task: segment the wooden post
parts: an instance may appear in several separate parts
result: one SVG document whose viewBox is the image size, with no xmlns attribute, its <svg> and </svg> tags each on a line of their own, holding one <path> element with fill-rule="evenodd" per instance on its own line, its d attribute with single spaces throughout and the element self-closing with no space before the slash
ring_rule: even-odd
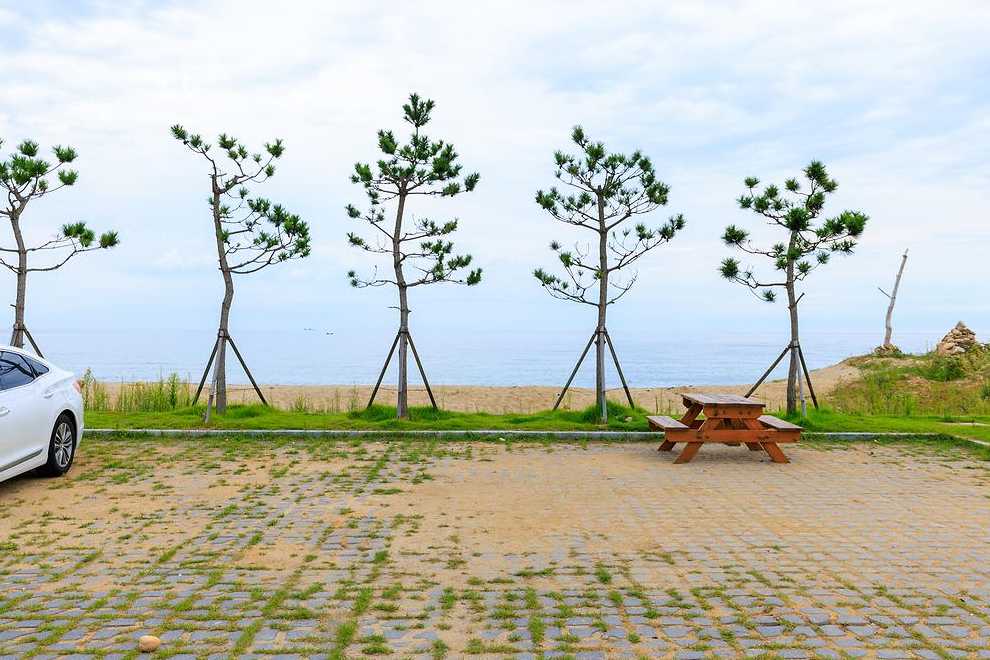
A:
<svg viewBox="0 0 990 660">
<path fill-rule="evenodd" d="M 434 411 L 438 409 L 435 399 L 430 386 L 424 369 L 414 343 L 410 334 L 407 330 L 406 335 L 416 363 L 422 378 Z"/>
<path fill-rule="evenodd" d="M 213 378 L 212 377 L 204 418 L 204 424 L 209 424 L 211 411 L 214 404 L 217 386 L 217 375 L 215 370 Z M 218 347 L 220 341 L 223 341 L 218 337 Z"/>
<path fill-rule="evenodd" d="M 373 403 L 392 357 L 401 334 L 401 329 L 396 335 L 394 340 L 372 392 L 367 405 L 366 408 L 370 408 Z"/>
<path fill-rule="evenodd" d="M 607 342 L 618 374 L 631 408 L 635 408 L 635 404 L 631 395 L 630 390 L 625 379 L 618 359 L 617 354 L 607 329 L 605 329 L 604 334 Z"/>
<path fill-rule="evenodd" d="M 553 407 L 553 411 L 557 409 L 575 376 L 598 334 L 597 328 L 589 340 L 562 390 L 559 395 Z"/>
</svg>

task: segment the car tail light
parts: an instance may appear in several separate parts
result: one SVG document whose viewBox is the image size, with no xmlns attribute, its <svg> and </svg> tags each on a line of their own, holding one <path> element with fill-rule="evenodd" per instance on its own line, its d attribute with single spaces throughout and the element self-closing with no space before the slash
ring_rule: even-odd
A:
<svg viewBox="0 0 990 660">
<path fill-rule="evenodd" d="M 82 392 L 82 388 L 80 383 L 78 380 L 74 380 L 76 381 L 73 381 L 73 386 L 77 392 L 81 394 Z"/>
</svg>

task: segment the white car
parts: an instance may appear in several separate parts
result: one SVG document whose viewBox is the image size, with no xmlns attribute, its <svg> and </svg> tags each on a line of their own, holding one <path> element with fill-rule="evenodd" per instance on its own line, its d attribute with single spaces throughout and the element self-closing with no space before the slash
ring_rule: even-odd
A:
<svg viewBox="0 0 990 660">
<path fill-rule="evenodd" d="M 73 374 L 57 367 L 46 360 L 12 347 L 0 346 L 0 481 L 37 468 L 48 476 L 61 476 L 69 470 L 83 433 L 83 403 L 78 383 Z"/>
</svg>

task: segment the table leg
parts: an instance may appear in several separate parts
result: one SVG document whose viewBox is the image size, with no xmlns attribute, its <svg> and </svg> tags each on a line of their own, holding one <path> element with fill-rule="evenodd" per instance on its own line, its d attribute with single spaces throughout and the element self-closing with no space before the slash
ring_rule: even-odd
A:
<svg viewBox="0 0 990 660">
<path fill-rule="evenodd" d="M 747 419 L 743 421 L 743 426 L 751 430 L 755 430 L 759 431 L 764 429 L 757 419 Z M 765 449 L 759 442 L 754 442 L 752 443 L 746 443 L 747 448 L 751 451 L 760 451 Z M 783 455 L 778 448 L 777 452 Z M 773 456 L 771 453 L 771 459 Z"/>
<path fill-rule="evenodd" d="M 696 404 L 690 404 L 680 421 L 683 424 L 690 427 L 701 413 L 703 409 L 703 406 Z"/>
<path fill-rule="evenodd" d="M 671 451 L 674 447 L 676 443 L 669 440 L 664 440 L 658 449 L 658 451 Z"/>
<path fill-rule="evenodd" d="M 775 463 L 789 463 L 789 461 L 777 444 L 773 442 L 764 442 L 762 445 L 764 449 Z"/>
<path fill-rule="evenodd" d="M 687 463 L 691 461 L 697 453 L 703 443 L 697 442 L 689 442 L 674 462 L 676 464 Z"/>
</svg>

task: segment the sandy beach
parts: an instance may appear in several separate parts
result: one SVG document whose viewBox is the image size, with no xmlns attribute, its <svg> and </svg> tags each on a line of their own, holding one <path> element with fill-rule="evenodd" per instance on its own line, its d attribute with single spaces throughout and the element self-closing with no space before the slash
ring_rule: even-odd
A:
<svg viewBox="0 0 990 660">
<path fill-rule="evenodd" d="M 443 409 L 463 412 L 526 413 L 550 409 L 560 389 L 552 386 L 510 386 L 434 385 L 433 389 L 438 405 Z M 268 402 L 278 408 L 336 412 L 360 409 L 366 406 L 372 385 L 261 385 Z M 678 412 L 682 409 L 679 393 L 697 391 L 745 394 L 751 384 L 691 385 L 657 388 L 630 388 L 636 404 L 652 412 Z M 812 372 L 812 381 L 820 399 L 825 398 L 843 382 L 851 380 L 858 375 L 858 369 L 845 361 Z M 766 381 L 753 396 L 766 402 L 769 410 L 784 407 L 786 396 L 786 380 Z M 594 403 L 594 389 L 571 387 L 561 406 L 572 409 L 582 409 Z M 230 386 L 228 395 L 231 403 L 256 403 L 257 397 L 249 385 Z M 415 384 L 410 390 L 410 404 L 416 406 L 430 405 L 427 393 L 423 385 Z M 382 404 L 395 405 L 395 384 L 385 383 L 380 390 L 375 401 Z M 621 388 L 608 390 L 608 398 L 625 404 L 625 395 Z M 120 383 L 106 382 L 106 387 L 111 400 L 115 399 Z"/>
</svg>

